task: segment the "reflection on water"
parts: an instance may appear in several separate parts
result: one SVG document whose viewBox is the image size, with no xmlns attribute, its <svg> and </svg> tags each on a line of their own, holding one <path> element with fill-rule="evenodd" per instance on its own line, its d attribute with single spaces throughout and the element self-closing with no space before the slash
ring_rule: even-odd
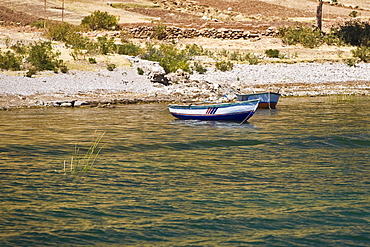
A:
<svg viewBox="0 0 370 247">
<path fill-rule="evenodd" d="M 365 97 L 358 97 L 353 100 L 336 100 L 332 98 L 282 98 L 276 110 L 260 110 L 245 124 L 216 122 L 183 121 L 172 118 L 164 104 L 130 105 L 113 108 L 55 108 L 2 111 L 0 127 L 2 135 L 0 146 L 1 184 L 0 205 L 1 209 L 0 234 L 0 246 L 73 246 L 84 245 L 115 246 L 119 245 L 178 246 L 194 245 L 199 246 L 370 246 L 369 151 L 369 114 L 370 100 Z M 85 173 L 72 174 L 63 170 L 63 162 L 70 159 L 76 146 L 85 152 L 97 132 L 107 131 L 103 140 L 108 143 L 99 156 L 92 170 Z"/>
</svg>

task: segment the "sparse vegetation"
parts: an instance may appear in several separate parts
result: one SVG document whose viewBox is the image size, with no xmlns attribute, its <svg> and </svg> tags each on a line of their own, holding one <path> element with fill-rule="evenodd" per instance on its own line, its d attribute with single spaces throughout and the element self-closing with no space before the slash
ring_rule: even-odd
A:
<svg viewBox="0 0 370 247">
<path fill-rule="evenodd" d="M 355 50 L 351 50 L 352 53 L 354 58 L 358 58 L 361 61 L 366 62 L 364 63 L 370 62 L 370 47 L 363 46 L 359 46 L 361 47 L 357 47 Z"/>
<path fill-rule="evenodd" d="M 137 69 L 137 73 L 140 75 L 144 75 L 145 72 L 144 71 L 142 68 L 138 67 Z"/>
<path fill-rule="evenodd" d="M 110 71 L 112 71 L 117 67 L 116 64 L 110 63 L 108 64 L 107 65 L 107 69 Z"/>
<path fill-rule="evenodd" d="M 284 43 L 291 45 L 301 44 L 303 46 L 307 48 L 313 48 L 318 47 L 323 44 L 334 45 L 339 45 L 342 43 L 340 38 L 332 33 L 326 34 L 317 28 L 315 27 L 309 27 L 299 23 L 297 25 L 288 27 L 281 27 L 279 30 L 279 35 Z"/>
<path fill-rule="evenodd" d="M 192 69 L 200 74 L 203 74 L 207 72 L 207 70 L 201 63 L 195 62 Z"/>
<path fill-rule="evenodd" d="M 109 30 L 113 30 L 117 28 L 118 26 L 118 20 L 116 16 L 111 15 L 107 12 L 102 12 L 98 10 L 99 11 L 95 11 L 90 15 L 85 17 L 81 22 L 81 26 L 86 27 L 92 30 L 98 30 L 102 29 Z"/>
<path fill-rule="evenodd" d="M 142 52 L 142 50 L 140 46 L 136 45 L 131 42 L 126 42 L 126 43 L 118 45 L 117 46 L 117 53 L 122 55 L 137 56 L 141 54 Z"/>
<path fill-rule="evenodd" d="M 190 72 L 190 68 L 189 57 L 186 50 L 182 50 L 178 49 L 175 45 L 171 44 L 165 45 L 167 44 L 163 44 L 157 49 L 152 43 L 147 43 L 146 52 L 140 56 L 144 59 L 152 61 L 157 61 L 163 68 L 167 73 L 174 72 L 181 68 L 183 71 Z"/>
<path fill-rule="evenodd" d="M 116 49 L 117 51 L 117 47 L 116 45 L 113 37 L 109 38 L 107 37 L 109 36 L 105 35 L 101 37 L 98 37 L 97 40 L 97 47 L 100 54 L 106 55 L 109 53 L 115 53 Z"/>
<path fill-rule="evenodd" d="M 21 69 L 22 57 L 10 51 L 8 51 L 4 53 L 0 52 L 0 69 L 8 70 L 12 70 L 17 71 Z"/>
<path fill-rule="evenodd" d="M 345 43 L 354 46 L 370 46 L 370 23 L 366 22 L 362 22 L 358 20 L 353 20 L 346 22 L 343 24 L 332 27 L 331 32 Z"/>
<path fill-rule="evenodd" d="M 75 35 L 74 33 L 78 32 L 79 31 L 78 27 L 68 23 L 52 23 L 48 22 L 47 27 L 47 29 L 45 33 L 48 38 L 55 41 L 59 41 L 66 42 L 70 40 L 71 40 L 71 35 Z"/>
<path fill-rule="evenodd" d="M 28 57 L 25 59 L 29 62 L 34 66 L 36 70 L 40 71 L 47 70 L 53 70 L 57 69 L 63 64 L 63 60 L 58 60 L 59 55 L 60 57 L 60 52 L 53 52 L 53 50 L 50 42 L 37 42 L 29 47 Z"/>
<path fill-rule="evenodd" d="M 350 17 L 355 18 L 358 16 L 358 12 L 356 11 L 351 11 L 349 15 Z"/>
<path fill-rule="evenodd" d="M 346 59 L 345 58 L 344 63 L 351 67 L 355 67 L 358 61 L 358 59 L 352 58 L 348 58 L 350 59 Z"/>
<path fill-rule="evenodd" d="M 64 42 L 67 48 L 73 49 L 70 53 L 74 60 L 85 60 L 89 64 L 96 64 L 96 60 L 90 56 L 117 54 L 133 56 L 139 56 L 144 59 L 158 62 L 167 73 L 174 72 L 178 69 L 188 72 L 206 73 L 204 63 L 194 61 L 202 61 L 195 56 L 207 56 L 217 61 L 215 65 L 218 70 L 227 71 L 233 68 L 233 62 L 244 62 L 254 65 L 258 64 L 262 61 L 259 54 L 243 53 L 238 50 L 232 50 L 222 49 L 211 52 L 196 44 L 188 45 L 184 48 L 172 41 L 167 40 L 167 26 L 158 20 L 154 26 L 151 38 L 159 40 L 160 44 L 155 42 L 147 43 L 145 48 L 130 41 L 132 37 L 128 31 L 120 32 L 121 44 L 115 43 L 115 37 L 106 35 L 91 39 L 83 35 L 83 31 L 104 29 L 111 30 L 118 26 L 118 18 L 105 12 L 96 11 L 81 20 L 81 25 L 75 25 L 52 21 L 46 22 L 46 37 L 53 41 Z M 298 23 L 293 26 L 283 27 L 279 29 L 280 36 L 284 43 L 291 45 L 301 44 L 305 47 L 314 48 L 323 44 L 336 45 L 348 44 L 359 47 L 351 52 L 354 58 L 340 57 L 345 63 L 354 65 L 358 62 L 369 62 L 369 57 L 370 23 L 352 20 L 343 24 L 333 27 L 328 35 L 316 28 Z M 69 70 L 64 62 L 58 58 L 61 53 L 52 50 L 50 42 L 37 42 L 28 46 L 18 41 L 14 45 L 8 37 L 6 41 L 7 48 L 11 48 L 14 52 L 1 53 L 0 60 L 0 69 L 17 70 L 26 69 L 30 78 L 39 71 L 46 70 L 65 73 Z M 279 49 L 268 49 L 263 52 L 269 58 L 282 58 Z M 114 7 L 124 8 L 129 7 L 138 7 L 130 4 L 114 4 Z M 105 64 L 108 70 L 114 70 L 117 64 Z M 32 24 L 43 28 L 44 21 L 37 21 Z M 355 11 L 351 11 L 351 17 L 359 14 Z"/>
<path fill-rule="evenodd" d="M 276 49 L 267 49 L 269 50 L 265 50 L 265 55 L 270 58 L 279 58 L 280 54 L 280 51 Z"/>
<path fill-rule="evenodd" d="M 59 70 L 63 73 L 66 73 L 68 70 L 63 60 L 59 59 L 60 52 L 54 52 L 50 42 L 36 42 L 30 45 L 26 45 L 21 42 L 17 42 L 16 44 L 11 46 L 11 49 L 15 52 L 8 51 L 4 53 L 0 53 L 0 69 L 13 70 L 29 69 L 25 76 L 31 77 L 39 71 L 49 70 L 57 73 Z"/>
<path fill-rule="evenodd" d="M 217 70 L 223 71 L 223 72 L 232 70 L 234 65 L 232 62 L 228 61 L 217 61 L 215 65 Z"/>
<path fill-rule="evenodd" d="M 248 54 L 245 55 L 245 60 L 248 61 L 249 64 L 252 65 L 256 65 L 260 63 L 258 62 L 260 62 L 258 57 L 256 55 L 248 53 Z"/>
<path fill-rule="evenodd" d="M 151 38 L 158 39 L 158 40 L 162 40 L 166 38 L 167 36 L 167 31 L 166 33 L 167 26 L 160 22 L 159 21 L 157 25 L 153 27 L 153 32 Z"/>
<path fill-rule="evenodd" d="M 92 64 L 96 64 L 97 62 L 95 58 L 90 58 L 92 57 L 88 58 L 89 63 Z"/>
</svg>

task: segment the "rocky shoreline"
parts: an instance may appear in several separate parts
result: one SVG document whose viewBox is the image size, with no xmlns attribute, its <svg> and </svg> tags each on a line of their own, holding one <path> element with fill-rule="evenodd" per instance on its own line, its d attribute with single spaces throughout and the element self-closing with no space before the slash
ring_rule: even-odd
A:
<svg viewBox="0 0 370 247">
<path fill-rule="evenodd" d="M 233 70 L 225 72 L 218 71 L 213 68 L 208 68 L 206 74 L 188 74 L 181 71 L 166 76 L 165 83 L 155 82 L 153 68 L 156 64 L 130 57 L 133 67 L 116 69 L 112 71 L 103 70 L 98 72 L 78 71 L 71 71 L 65 74 L 55 74 L 51 72 L 42 73 L 35 78 L 27 78 L 20 74 L 10 74 L 2 72 L 0 76 L 0 109 L 4 110 L 23 107 L 90 106 L 98 106 L 105 107 L 120 104 L 168 102 L 201 101 L 228 101 L 236 99 L 236 94 L 240 94 L 255 91 L 279 91 L 283 97 L 294 96 L 315 96 L 340 94 L 361 95 L 370 95 L 370 64 L 359 64 L 354 68 L 341 63 L 308 63 L 286 64 L 246 65 L 236 64 Z M 152 69 L 147 69 L 143 75 L 139 75 L 137 68 L 144 68 L 152 65 Z"/>
</svg>

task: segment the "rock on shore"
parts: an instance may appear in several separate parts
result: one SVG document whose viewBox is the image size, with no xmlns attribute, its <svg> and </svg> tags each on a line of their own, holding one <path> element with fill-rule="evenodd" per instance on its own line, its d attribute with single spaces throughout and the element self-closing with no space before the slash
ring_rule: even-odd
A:
<svg viewBox="0 0 370 247">
<path fill-rule="evenodd" d="M 153 82 L 153 76 L 148 71 L 142 75 L 138 74 L 137 67 L 143 67 L 142 60 L 135 60 L 132 67 L 110 71 L 91 72 L 83 71 L 71 71 L 65 74 L 57 74 L 46 72 L 34 78 L 29 78 L 19 75 L 0 74 L 0 107 L 4 109 L 14 107 L 43 105 L 52 106 L 62 105 L 69 106 L 68 102 L 73 102 L 73 105 L 105 105 L 121 103 L 154 102 L 221 100 L 230 100 L 235 98 L 238 93 L 267 90 L 275 91 L 280 90 L 281 96 L 310 96 L 340 94 L 349 94 L 370 95 L 370 64 L 358 64 L 355 68 L 339 63 L 301 63 L 295 64 L 235 65 L 233 70 L 225 72 L 218 71 L 210 67 L 205 74 L 194 74 L 190 75 L 173 79 L 173 75 L 168 83 Z"/>
</svg>

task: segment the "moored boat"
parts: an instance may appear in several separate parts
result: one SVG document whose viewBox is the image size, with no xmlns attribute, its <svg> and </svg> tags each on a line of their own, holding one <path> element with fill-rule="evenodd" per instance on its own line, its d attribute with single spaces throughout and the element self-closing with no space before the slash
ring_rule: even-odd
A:
<svg viewBox="0 0 370 247">
<path fill-rule="evenodd" d="M 243 94 L 239 94 L 237 95 L 238 101 L 246 101 L 251 100 L 260 99 L 260 101 L 258 107 L 258 108 L 275 109 L 277 104 L 280 97 L 280 95 L 279 93 L 271 92 L 260 92 L 262 93 Z"/>
<path fill-rule="evenodd" d="M 247 101 L 242 101 L 227 103 L 211 103 L 189 104 L 176 104 L 168 105 L 168 109 L 173 116 L 179 119 L 187 120 L 190 119 L 194 120 L 217 121 L 242 121 L 242 123 L 252 117 L 258 107 L 259 99 Z"/>
</svg>

